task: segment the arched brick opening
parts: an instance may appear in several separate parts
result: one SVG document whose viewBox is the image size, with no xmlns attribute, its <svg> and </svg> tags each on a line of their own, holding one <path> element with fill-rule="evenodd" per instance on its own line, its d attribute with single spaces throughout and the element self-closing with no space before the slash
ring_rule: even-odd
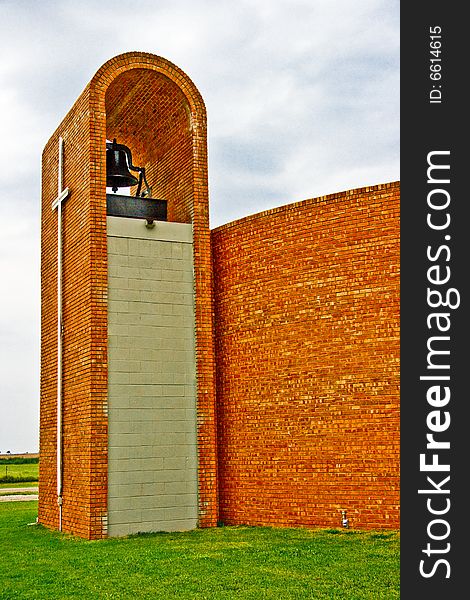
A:
<svg viewBox="0 0 470 600">
<path fill-rule="evenodd" d="M 145 167 L 147 179 L 152 190 L 152 197 L 165 199 L 167 203 L 169 221 L 192 223 L 193 188 L 192 122 L 189 104 L 181 89 L 165 75 L 146 69 L 132 69 L 119 75 L 109 86 L 105 94 L 106 117 L 106 136 L 109 141 L 115 139 L 131 148 L 134 164 Z"/>
</svg>

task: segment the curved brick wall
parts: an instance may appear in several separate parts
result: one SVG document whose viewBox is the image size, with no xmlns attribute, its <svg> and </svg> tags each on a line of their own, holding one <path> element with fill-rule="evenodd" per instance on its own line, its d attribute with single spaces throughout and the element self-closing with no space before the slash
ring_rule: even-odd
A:
<svg viewBox="0 0 470 600">
<path fill-rule="evenodd" d="M 217 228 L 211 233 L 215 283 L 215 304 L 218 428 L 219 519 L 227 524 L 318 526 L 340 527 L 341 510 L 345 510 L 353 528 L 395 528 L 399 526 L 399 183 L 395 182 L 335 194 L 278 208 Z"/>
</svg>

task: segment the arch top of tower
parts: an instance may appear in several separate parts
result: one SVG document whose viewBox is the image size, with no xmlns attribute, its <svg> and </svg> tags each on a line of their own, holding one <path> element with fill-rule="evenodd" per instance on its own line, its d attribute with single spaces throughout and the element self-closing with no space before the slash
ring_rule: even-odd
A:
<svg viewBox="0 0 470 600">
<path fill-rule="evenodd" d="M 134 69 L 147 70 L 150 79 L 156 72 L 165 77 L 178 87 L 187 99 L 190 109 L 204 119 L 206 112 L 204 101 L 197 87 L 187 74 L 175 64 L 163 57 L 146 52 L 130 51 L 116 56 L 110 59 L 101 66 L 90 81 L 89 88 L 92 95 L 96 95 L 98 99 L 104 101 L 107 89 L 119 76 Z"/>
</svg>

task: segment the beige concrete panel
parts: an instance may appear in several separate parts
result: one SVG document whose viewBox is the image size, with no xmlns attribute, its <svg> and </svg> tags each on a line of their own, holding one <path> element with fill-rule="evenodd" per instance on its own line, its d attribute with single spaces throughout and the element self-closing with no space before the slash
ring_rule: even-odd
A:
<svg viewBox="0 0 470 600">
<path fill-rule="evenodd" d="M 148 531 L 190 529 L 197 525 L 196 372 L 194 344 L 193 258 L 191 225 L 175 223 L 157 223 L 153 230 L 145 227 L 145 221 L 108 217 L 108 347 L 109 444 L 108 455 L 108 535 L 113 536 Z"/>
</svg>

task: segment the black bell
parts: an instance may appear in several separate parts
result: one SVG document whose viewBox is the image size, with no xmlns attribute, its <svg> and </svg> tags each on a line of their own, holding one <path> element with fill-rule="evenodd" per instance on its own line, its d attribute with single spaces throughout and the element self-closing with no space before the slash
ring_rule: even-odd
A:
<svg viewBox="0 0 470 600">
<path fill-rule="evenodd" d="M 129 170 L 129 166 L 132 162 L 129 148 L 116 142 L 115 138 L 112 143 L 106 143 L 106 186 L 111 187 L 114 193 L 120 187 L 130 187 L 138 184 L 138 179 L 131 174 Z"/>
</svg>

